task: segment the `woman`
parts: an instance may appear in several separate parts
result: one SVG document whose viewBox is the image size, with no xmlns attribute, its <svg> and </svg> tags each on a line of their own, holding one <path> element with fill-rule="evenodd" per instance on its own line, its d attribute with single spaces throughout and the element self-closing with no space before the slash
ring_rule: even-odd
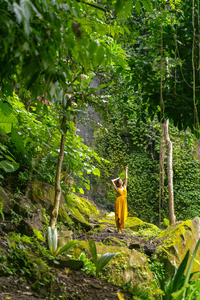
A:
<svg viewBox="0 0 200 300">
<path fill-rule="evenodd" d="M 123 180 L 119 177 L 115 179 L 111 180 L 112 183 L 114 187 L 117 192 L 117 198 L 115 204 L 115 219 L 119 235 L 120 233 L 121 235 L 121 229 L 124 227 L 126 219 L 127 219 L 127 192 L 126 187 L 127 189 L 128 172 L 128 168 L 126 165 L 125 172 L 125 182 L 123 186 Z M 119 188 L 115 185 L 115 181 L 117 181 L 118 179 L 119 184 Z"/>
</svg>

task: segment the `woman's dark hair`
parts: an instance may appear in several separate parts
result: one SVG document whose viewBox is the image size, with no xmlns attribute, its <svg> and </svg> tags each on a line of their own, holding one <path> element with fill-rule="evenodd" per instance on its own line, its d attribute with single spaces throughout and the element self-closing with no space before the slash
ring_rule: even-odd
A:
<svg viewBox="0 0 200 300">
<path fill-rule="evenodd" d="M 116 186 L 119 187 L 119 180 L 122 178 L 119 178 L 116 182 Z"/>
</svg>

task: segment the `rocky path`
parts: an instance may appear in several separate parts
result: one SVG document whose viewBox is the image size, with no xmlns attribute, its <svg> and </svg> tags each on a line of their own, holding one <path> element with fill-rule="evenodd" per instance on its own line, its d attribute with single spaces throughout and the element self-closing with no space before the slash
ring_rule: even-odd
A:
<svg viewBox="0 0 200 300">
<path fill-rule="evenodd" d="M 101 223 L 92 224 L 94 228 L 93 232 L 83 233 L 79 234 L 75 232 L 73 236 L 74 239 L 82 240 L 86 241 L 89 239 L 94 239 L 94 241 L 103 243 L 103 244 L 126 247 L 130 249 L 134 249 L 138 251 L 143 251 L 146 255 L 151 256 L 155 252 L 156 248 L 160 245 L 161 241 L 159 239 L 155 239 L 150 236 L 144 236 L 132 231 L 128 228 L 125 227 L 122 231 L 122 234 L 117 234 L 116 227 L 114 219 L 114 213 L 110 213 Z M 97 229 L 101 226 L 101 230 Z"/>
</svg>

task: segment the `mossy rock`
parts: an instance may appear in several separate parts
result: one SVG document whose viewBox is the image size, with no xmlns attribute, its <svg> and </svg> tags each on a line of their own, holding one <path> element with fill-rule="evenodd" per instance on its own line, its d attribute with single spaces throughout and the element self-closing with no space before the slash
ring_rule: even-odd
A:
<svg viewBox="0 0 200 300">
<path fill-rule="evenodd" d="M 137 232 L 143 235 L 149 235 L 147 236 L 154 235 L 158 235 L 161 231 L 156 225 L 145 222 L 144 222 L 138 218 L 134 217 L 128 217 L 125 224 L 125 229 L 130 229 L 135 232 Z"/>
<path fill-rule="evenodd" d="M 100 224 L 102 225 L 96 224 L 98 225 L 95 225 L 91 232 L 93 233 L 102 232 L 103 231 L 106 226 L 107 228 L 107 225 L 105 224 Z"/>
<path fill-rule="evenodd" d="M 10 194 L 4 191 L 2 187 L 0 187 L 0 211 L 1 211 L 5 214 L 10 214 L 10 209 L 11 209 L 13 205 L 12 200 L 12 198 Z"/>
<path fill-rule="evenodd" d="M 34 236 L 34 229 L 36 229 L 42 231 L 43 229 L 43 225 L 39 220 L 33 219 L 23 219 L 25 220 L 21 220 L 17 226 L 17 230 L 23 235 L 25 235 L 30 236 L 28 237 Z"/>
<path fill-rule="evenodd" d="M 58 221 L 59 222 L 61 222 L 66 226 L 71 228 L 72 227 L 74 223 L 70 217 L 71 213 L 72 212 L 67 211 L 67 206 L 66 208 L 60 207 L 59 206 Z"/>
<path fill-rule="evenodd" d="M 58 234 L 58 247 L 63 247 L 63 246 L 71 241 L 72 241 L 73 237 L 73 232 L 68 230 L 64 230 L 60 231 L 59 229 Z"/>
<path fill-rule="evenodd" d="M 92 229 L 92 225 L 87 222 L 84 218 L 82 214 L 80 213 L 78 209 L 74 207 L 70 207 L 69 210 L 70 214 L 70 218 L 72 219 L 75 224 L 79 224 L 81 227 L 82 228 L 86 230 L 87 231 L 91 230 Z"/>
<path fill-rule="evenodd" d="M 158 235 L 158 238 L 162 239 L 162 245 L 158 247 L 156 251 L 156 255 L 160 262 L 164 262 L 165 268 L 167 272 L 167 276 L 172 275 L 174 272 L 175 268 L 178 268 L 184 257 L 187 251 L 190 250 L 190 259 L 191 257 L 196 245 L 199 238 L 200 218 L 196 217 L 192 220 L 188 220 L 174 224 L 163 231 Z M 200 259 L 200 251 L 197 251 L 196 260 L 194 262 L 192 272 L 196 272 L 196 271 L 200 272 L 200 266 L 198 262 Z"/>
<path fill-rule="evenodd" d="M 45 209 L 50 210 L 53 205 L 55 197 L 55 188 L 54 186 L 44 182 L 36 181 L 36 180 L 31 183 L 29 191 L 27 196 L 31 199 L 32 202 L 36 204 L 40 203 Z M 64 208 L 65 204 L 65 198 L 63 194 L 61 194 L 60 204 L 61 205 L 59 206 Z"/>
<path fill-rule="evenodd" d="M 100 215 L 99 211 L 93 203 L 83 197 L 80 197 L 74 194 L 68 194 L 66 198 L 66 203 L 68 208 L 73 209 L 75 208 L 77 212 L 77 209 L 82 216 L 83 216 L 86 221 L 93 221 L 95 218 L 96 220 L 98 219 Z"/>
<path fill-rule="evenodd" d="M 117 247 L 124 246 L 124 248 L 127 244 L 126 241 L 116 238 L 116 237 L 109 236 L 107 237 L 102 241 L 104 245 L 113 246 L 119 246 Z"/>
<path fill-rule="evenodd" d="M 122 286 L 127 283 L 131 282 L 133 284 L 140 283 L 149 282 L 154 278 L 148 266 L 147 257 L 143 254 L 135 250 L 131 250 L 124 247 L 116 246 L 108 246 L 101 243 L 95 242 L 95 243 L 99 257 L 107 253 L 118 253 L 106 266 L 102 271 L 100 277 L 108 280 L 116 285 Z M 91 258 L 88 246 L 88 242 L 82 241 L 70 251 L 76 256 L 74 257 L 78 258 L 82 252 L 85 252 L 87 257 Z"/>
<path fill-rule="evenodd" d="M 99 211 L 95 205 L 91 202 L 83 197 L 80 197 L 76 196 L 76 206 L 80 212 L 85 218 L 85 219 L 89 221 L 90 220 L 97 219 L 99 216 L 100 215 Z"/>
<path fill-rule="evenodd" d="M 106 224 L 115 225 L 116 224 L 115 220 L 111 220 L 106 218 L 104 220 L 104 218 L 98 221 L 100 222 L 98 223 L 102 224 Z"/>
<path fill-rule="evenodd" d="M 88 221 L 93 222 L 95 218 L 96 220 L 99 218 L 100 214 L 97 208 L 90 202 L 86 199 L 82 197 L 80 197 L 74 194 L 68 194 L 66 198 L 66 211 L 67 211 L 70 218 L 74 223 L 78 225 L 83 229 L 84 229 L 88 231 L 92 229 L 93 225 L 89 223 L 90 222 Z"/>
</svg>

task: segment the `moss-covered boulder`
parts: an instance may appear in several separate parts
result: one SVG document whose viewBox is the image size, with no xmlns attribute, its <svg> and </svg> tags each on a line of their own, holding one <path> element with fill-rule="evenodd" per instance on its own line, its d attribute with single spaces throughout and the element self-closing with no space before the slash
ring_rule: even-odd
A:
<svg viewBox="0 0 200 300">
<path fill-rule="evenodd" d="M 149 223 L 143 221 L 138 218 L 134 217 L 128 217 L 125 224 L 125 228 L 123 229 L 129 229 L 134 232 L 137 232 L 145 236 L 146 235 L 156 235 L 160 233 L 161 231 L 156 225 Z"/>
<path fill-rule="evenodd" d="M 73 194 L 69 194 L 66 198 L 66 209 L 70 218 L 75 224 L 75 225 L 79 225 L 79 227 L 84 229 L 88 231 L 92 229 L 95 226 L 91 223 L 97 220 L 100 214 L 98 210 L 94 204 L 86 199 Z"/>
<path fill-rule="evenodd" d="M 154 236 L 160 233 L 161 231 L 156 225 L 148 223 L 143 221 L 138 218 L 134 217 L 128 217 L 125 223 L 125 227 L 123 229 L 124 232 L 132 234 L 133 233 L 136 235 L 150 236 Z M 116 227 L 115 217 L 115 213 L 113 212 L 111 212 L 99 221 L 100 224 L 106 224 L 111 226 L 112 227 Z"/>
<path fill-rule="evenodd" d="M 29 191 L 27 196 L 29 197 L 34 204 L 41 204 L 44 209 L 49 210 L 52 206 L 54 202 L 55 194 L 55 187 L 47 183 L 38 181 L 37 182 L 36 180 L 31 183 Z M 65 207 L 65 198 L 63 194 L 61 194 L 60 205 L 60 207 Z"/>
<path fill-rule="evenodd" d="M 76 196 L 76 195 L 71 193 L 66 196 L 62 194 L 61 195 L 60 205 L 59 210 L 58 221 L 62 222 L 64 225 L 72 228 L 74 225 L 79 227 L 80 229 L 84 229 L 88 231 L 94 227 L 90 223 L 97 219 L 99 215 L 99 212 L 95 205 L 83 197 Z M 46 183 L 37 181 L 33 181 L 30 186 L 29 193 L 28 191 L 28 196 L 35 205 L 41 204 L 43 208 L 49 212 L 50 212 L 54 202 L 55 190 L 54 186 L 50 185 Z"/>
<path fill-rule="evenodd" d="M 164 262 L 165 268 L 167 272 L 167 276 L 173 274 L 175 267 L 178 268 L 188 249 L 190 250 L 190 257 L 191 257 L 197 242 L 200 236 L 200 217 L 196 217 L 192 220 L 185 220 L 187 221 L 177 223 L 169 227 L 158 235 L 158 238 L 163 240 L 162 245 L 158 247 L 156 251 L 156 255 L 160 262 Z M 194 263 L 192 272 L 196 271 L 200 271 L 200 267 L 199 263 L 200 259 L 200 251 L 198 251 L 196 256 L 196 260 Z"/>
<path fill-rule="evenodd" d="M 103 242 L 103 244 L 110 246 L 126 247 L 127 245 L 127 241 L 122 239 L 119 239 L 115 237 L 111 236 L 107 236 L 102 242 Z"/>
<path fill-rule="evenodd" d="M 117 285 L 122 286 L 127 283 L 135 284 L 139 282 L 140 283 L 148 282 L 152 280 L 153 276 L 148 266 L 147 259 L 145 255 L 135 250 L 131 250 L 127 248 L 118 246 L 111 246 L 105 245 L 101 243 L 95 242 L 97 250 L 99 257 L 103 255 L 108 252 L 113 253 L 118 253 L 108 264 L 102 271 L 101 277 L 106 279 L 111 282 Z M 89 259 L 90 257 L 89 249 L 88 246 L 88 242 L 82 241 L 72 249 L 73 254 L 78 258 L 82 252 L 85 252 Z"/>
</svg>

